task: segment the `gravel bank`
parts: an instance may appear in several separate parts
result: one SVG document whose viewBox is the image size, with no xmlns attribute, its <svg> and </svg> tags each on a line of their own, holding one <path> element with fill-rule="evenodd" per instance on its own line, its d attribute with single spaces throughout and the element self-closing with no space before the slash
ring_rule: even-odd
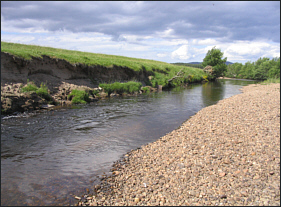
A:
<svg viewBox="0 0 281 207">
<path fill-rule="evenodd" d="M 130 152 L 121 160 L 114 165 L 112 176 L 105 177 L 101 185 L 93 186 L 95 194 L 82 197 L 77 205 L 214 205 L 280 205 L 280 84 L 273 84 L 269 85 L 250 85 L 243 88 L 243 93 L 221 101 L 215 105 L 204 108 L 184 123 L 177 129 L 165 135 L 157 141 Z"/>
</svg>

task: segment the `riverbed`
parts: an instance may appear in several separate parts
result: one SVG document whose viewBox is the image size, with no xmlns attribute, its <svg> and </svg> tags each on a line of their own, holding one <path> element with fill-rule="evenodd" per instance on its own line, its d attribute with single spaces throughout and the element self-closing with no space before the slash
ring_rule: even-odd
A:
<svg viewBox="0 0 281 207">
<path fill-rule="evenodd" d="M 91 186 L 98 183 L 102 174 L 108 174 L 112 164 L 129 151 L 156 140 L 180 126 L 183 122 L 203 108 L 215 104 L 220 100 L 241 93 L 241 87 L 249 84 L 256 83 L 256 81 L 238 80 L 222 80 L 201 84 L 193 84 L 185 88 L 176 88 L 170 91 L 165 91 L 132 97 L 116 97 L 85 105 L 78 105 L 71 108 L 64 108 L 57 110 L 40 112 L 8 117 L 2 117 L 1 122 L 1 205 L 74 205 L 76 201 L 73 195 L 80 195 L 91 190 Z"/>
</svg>

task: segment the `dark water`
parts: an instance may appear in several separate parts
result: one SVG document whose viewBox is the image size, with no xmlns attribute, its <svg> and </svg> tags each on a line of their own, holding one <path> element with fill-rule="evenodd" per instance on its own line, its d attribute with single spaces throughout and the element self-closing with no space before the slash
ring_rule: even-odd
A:
<svg viewBox="0 0 281 207">
<path fill-rule="evenodd" d="M 178 88 L 171 91 L 167 91 L 134 97 L 113 98 L 82 106 L 78 106 L 67 109 L 63 109 L 13 117 L 4 117 L 1 121 L 1 205 L 75 205 L 76 201 L 71 194 L 81 195 L 98 182 L 97 176 L 104 172 L 108 173 L 113 163 L 129 151 L 156 140 L 167 133 L 179 127 L 182 123 L 201 109 L 205 107 L 216 103 L 220 100 L 241 93 L 240 87 L 257 82 L 242 80 L 220 80 L 215 82 L 190 86 L 186 89 Z"/>
</svg>

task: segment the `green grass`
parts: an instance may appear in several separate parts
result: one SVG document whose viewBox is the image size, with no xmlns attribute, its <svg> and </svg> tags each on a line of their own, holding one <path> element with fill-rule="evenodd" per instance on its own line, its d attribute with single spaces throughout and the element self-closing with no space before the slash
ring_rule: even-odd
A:
<svg viewBox="0 0 281 207">
<path fill-rule="evenodd" d="M 280 78 L 277 79 L 272 78 L 268 79 L 260 83 L 264 85 L 272 83 L 280 83 Z"/>
<path fill-rule="evenodd" d="M 51 101 L 52 99 L 52 98 L 48 92 L 48 88 L 47 88 L 46 84 L 42 83 L 41 84 L 39 88 L 32 82 L 29 82 L 29 80 L 26 82 L 28 82 L 26 86 L 21 89 L 22 92 L 31 92 L 33 91 L 37 93 L 37 95 L 43 98 L 48 101 Z"/>
<path fill-rule="evenodd" d="M 108 95 L 109 97 L 111 93 L 116 92 L 118 94 L 122 95 L 123 93 L 127 93 L 131 94 L 135 92 L 138 92 L 142 86 L 143 85 L 139 82 L 130 81 L 125 83 L 116 82 L 109 84 L 103 83 L 105 84 L 99 84 L 99 88 L 100 87 L 104 89 L 104 92 L 108 93 Z"/>
<path fill-rule="evenodd" d="M 86 91 L 82 90 L 78 90 L 74 89 L 74 91 L 73 89 L 69 95 L 68 94 L 68 99 L 71 99 L 72 104 L 80 104 L 80 103 L 84 104 L 88 102 L 90 102 L 89 95 Z"/>
<path fill-rule="evenodd" d="M 27 83 L 27 86 L 23 87 L 21 90 L 21 92 L 29 92 L 34 91 L 35 93 L 38 89 L 38 87 L 33 83 L 29 83 L 31 82 Z"/>
<path fill-rule="evenodd" d="M 168 84 L 168 80 L 175 76 L 182 68 L 186 78 L 189 74 L 194 76 L 194 81 L 200 81 L 204 79 L 202 78 L 205 74 L 202 69 L 195 68 L 175 65 L 159 61 L 150 60 L 146 59 L 133 58 L 121 56 L 110 55 L 95 53 L 84 52 L 69 50 L 38 46 L 34 45 L 30 45 L 2 42 L 1 40 L 1 52 L 7 52 L 15 56 L 23 58 L 29 60 L 33 57 L 42 57 L 42 55 L 50 56 L 52 58 L 64 59 L 72 64 L 84 64 L 90 66 L 99 65 L 107 67 L 120 66 L 127 67 L 135 71 L 140 71 L 144 69 L 154 74 L 152 80 L 147 84 L 153 86 L 151 87 L 155 87 L 158 85 L 162 85 L 164 89 Z M 173 84 L 177 85 L 178 83 Z"/>
<path fill-rule="evenodd" d="M 47 100 L 47 101 L 51 101 L 52 99 L 52 98 L 48 92 L 48 88 L 47 88 L 46 84 L 41 83 L 40 88 L 39 87 L 36 91 L 37 95 L 38 95 L 43 98 Z"/>
</svg>

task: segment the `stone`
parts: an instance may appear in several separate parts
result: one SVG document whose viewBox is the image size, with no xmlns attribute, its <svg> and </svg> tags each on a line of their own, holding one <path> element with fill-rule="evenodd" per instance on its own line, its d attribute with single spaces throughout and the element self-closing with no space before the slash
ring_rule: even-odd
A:
<svg viewBox="0 0 281 207">
<path fill-rule="evenodd" d="M 220 178 L 221 177 L 223 177 L 227 174 L 224 172 L 223 172 L 219 173 Z"/>
<path fill-rule="evenodd" d="M 113 171 L 113 174 L 118 175 L 120 174 L 120 171 Z"/>
<path fill-rule="evenodd" d="M 272 171 L 270 171 L 269 174 L 272 175 L 275 173 Z"/>
<path fill-rule="evenodd" d="M 223 194 L 224 195 L 220 195 L 221 200 L 222 199 L 226 199 L 227 197 L 227 195 Z"/>
<path fill-rule="evenodd" d="M 236 170 L 234 174 L 236 174 L 236 175 L 240 173 L 242 171 L 238 170 L 237 171 Z"/>
<path fill-rule="evenodd" d="M 136 203 L 140 202 L 140 198 L 137 197 L 134 199 L 135 203 Z"/>
</svg>

